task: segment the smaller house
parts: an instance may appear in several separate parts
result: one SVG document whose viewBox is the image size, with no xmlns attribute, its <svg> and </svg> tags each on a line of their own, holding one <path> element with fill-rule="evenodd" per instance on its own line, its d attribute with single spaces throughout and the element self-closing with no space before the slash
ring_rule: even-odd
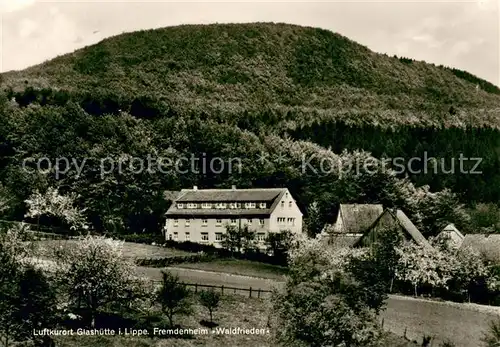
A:
<svg viewBox="0 0 500 347">
<path fill-rule="evenodd" d="M 335 224 L 326 226 L 323 230 L 322 234 L 326 236 L 329 245 L 338 248 L 350 247 L 354 245 L 365 232 L 383 212 L 383 206 L 380 204 L 341 204 L 339 210 Z"/>
<path fill-rule="evenodd" d="M 461 248 L 465 248 L 468 247 L 479 252 L 479 253 L 485 257 L 485 259 L 496 264 L 500 264 L 500 234 L 466 234 L 461 245 Z"/>
<path fill-rule="evenodd" d="M 368 229 L 383 213 L 383 206 L 380 204 L 341 204 L 339 210 L 336 222 L 333 226 L 333 233 L 352 234 L 362 233 Z"/>
<path fill-rule="evenodd" d="M 427 247 L 432 247 L 430 244 L 402 210 L 398 209 L 386 209 L 376 220 L 373 224 L 354 244 L 354 246 L 367 247 L 374 243 L 377 239 L 380 232 L 388 230 L 397 230 L 405 239 L 414 241 L 419 245 L 423 245 Z"/>
<path fill-rule="evenodd" d="M 445 242 L 450 246 L 451 246 L 455 248 L 460 248 L 462 244 L 464 239 L 464 235 L 456 228 L 454 224 L 449 224 L 435 237 L 439 240 L 443 240 Z"/>
</svg>

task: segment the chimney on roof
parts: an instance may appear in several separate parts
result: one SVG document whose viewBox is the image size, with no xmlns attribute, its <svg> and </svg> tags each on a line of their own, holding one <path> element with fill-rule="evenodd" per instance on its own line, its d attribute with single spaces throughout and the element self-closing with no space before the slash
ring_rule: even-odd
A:
<svg viewBox="0 0 500 347">
<path fill-rule="evenodd" d="M 236 185 L 232 185 L 232 190 L 236 190 Z"/>
<path fill-rule="evenodd" d="M 196 191 L 197 191 L 198 187 L 197 186 L 193 186 L 193 190 Z"/>
</svg>

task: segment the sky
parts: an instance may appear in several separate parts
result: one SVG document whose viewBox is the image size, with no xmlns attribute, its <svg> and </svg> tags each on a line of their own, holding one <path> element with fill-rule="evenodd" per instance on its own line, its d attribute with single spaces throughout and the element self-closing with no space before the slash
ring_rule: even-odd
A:
<svg viewBox="0 0 500 347">
<path fill-rule="evenodd" d="M 95 43 L 105 38 L 126 32 L 184 24 L 280 22 L 324 28 L 341 34 L 377 52 L 407 57 L 466 70 L 495 84 L 500 86 L 500 0 L 443 0 L 427 1 L 423 0 L 349 1 L 258 1 L 178 1 L 160 0 L 156 1 L 96 0 L 77 1 L 69 0 L 0 0 L 0 71 L 18 70 Z"/>
</svg>

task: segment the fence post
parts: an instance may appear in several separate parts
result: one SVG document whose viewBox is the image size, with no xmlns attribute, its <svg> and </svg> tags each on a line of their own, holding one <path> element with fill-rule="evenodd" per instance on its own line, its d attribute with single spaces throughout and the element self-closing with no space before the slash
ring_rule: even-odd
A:
<svg viewBox="0 0 500 347">
<path fill-rule="evenodd" d="M 223 296 L 224 292 L 224 285 L 222 285 L 221 288 L 221 293 Z"/>
<path fill-rule="evenodd" d="M 252 287 L 250 287 L 249 290 L 249 296 L 251 299 L 252 295 Z"/>
<path fill-rule="evenodd" d="M 259 287 L 258 292 L 258 298 L 260 298 L 261 290 Z"/>
</svg>

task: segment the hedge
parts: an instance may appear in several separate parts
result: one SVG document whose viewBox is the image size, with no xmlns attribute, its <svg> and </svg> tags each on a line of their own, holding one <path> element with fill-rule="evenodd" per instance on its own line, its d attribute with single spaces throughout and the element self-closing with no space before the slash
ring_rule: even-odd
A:
<svg viewBox="0 0 500 347">
<path fill-rule="evenodd" d="M 193 254 L 195 255 L 181 256 L 176 256 L 164 258 L 145 258 L 137 259 L 135 263 L 139 266 L 156 267 L 165 267 L 176 264 L 187 263 L 208 262 L 220 258 L 216 256 L 208 254 Z"/>
</svg>

